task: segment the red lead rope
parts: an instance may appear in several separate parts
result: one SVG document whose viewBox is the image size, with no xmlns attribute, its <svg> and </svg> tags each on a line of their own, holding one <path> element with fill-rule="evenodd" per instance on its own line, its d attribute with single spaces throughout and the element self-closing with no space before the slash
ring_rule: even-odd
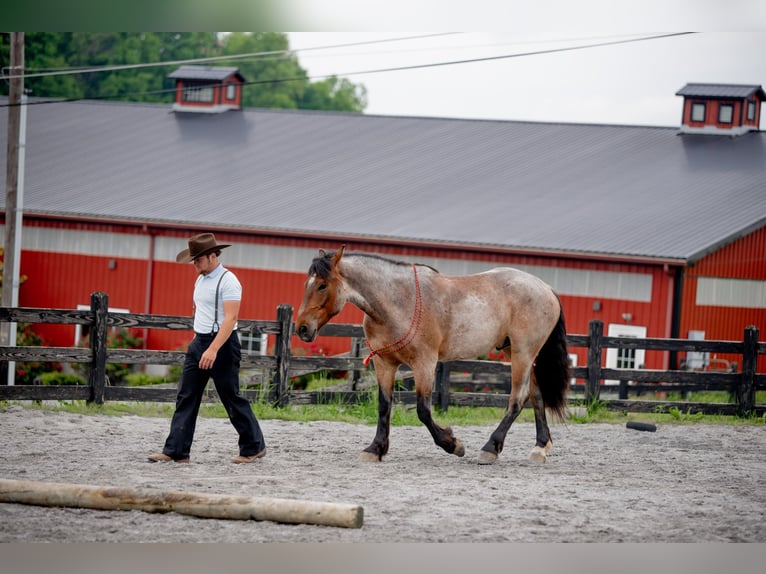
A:
<svg viewBox="0 0 766 574">
<path fill-rule="evenodd" d="M 366 338 L 365 342 L 370 350 L 370 352 L 363 362 L 364 366 L 367 366 L 374 355 L 380 356 L 393 353 L 402 350 L 413 341 L 419 330 L 421 323 L 423 306 L 420 286 L 416 266 L 412 264 L 415 280 L 415 308 L 411 324 L 405 335 L 392 343 L 376 350 L 373 349 Z"/>
</svg>

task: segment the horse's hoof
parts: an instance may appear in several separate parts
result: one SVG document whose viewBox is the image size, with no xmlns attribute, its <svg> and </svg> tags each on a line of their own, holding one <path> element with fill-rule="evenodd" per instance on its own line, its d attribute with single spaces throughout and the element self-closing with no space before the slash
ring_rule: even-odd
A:
<svg viewBox="0 0 766 574">
<path fill-rule="evenodd" d="M 478 461 L 478 465 L 487 465 L 494 464 L 497 459 L 497 454 L 492 452 L 482 450 L 479 454 Z"/>
<path fill-rule="evenodd" d="M 365 451 L 362 451 L 359 456 L 359 460 L 363 462 L 381 462 L 383 458 L 376 454 Z"/>
<path fill-rule="evenodd" d="M 547 445 L 546 448 L 535 446 L 532 450 L 530 454 L 530 461 L 540 463 L 545 463 L 547 458 Z"/>
<path fill-rule="evenodd" d="M 546 444 L 545 448 L 545 452 L 549 454 L 552 450 L 552 442 L 550 439 Z"/>
<path fill-rule="evenodd" d="M 459 457 L 463 457 L 465 454 L 465 449 L 463 443 L 459 439 L 455 439 L 455 447 L 453 453 L 455 455 Z"/>
</svg>

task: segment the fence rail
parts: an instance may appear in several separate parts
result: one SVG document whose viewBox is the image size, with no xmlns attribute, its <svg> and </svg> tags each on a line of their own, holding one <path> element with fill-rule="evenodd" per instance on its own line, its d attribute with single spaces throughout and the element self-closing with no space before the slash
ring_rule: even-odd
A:
<svg viewBox="0 0 766 574">
<path fill-rule="evenodd" d="M 639 412 L 647 412 L 674 407 L 707 414 L 764 415 L 766 405 L 756 403 L 756 391 L 766 389 L 766 374 L 756 373 L 758 354 L 766 354 L 766 343 L 759 341 L 759 330 L 752 326 L 745 329 L 742 341 L 704 341 L 680 339 L 604 337 L 602 321 L 592 321 L 587 335 L 568 335 L 568 346 L 588 349 L 588 365 L 574 367 L 570 400 L 600 401 L 611 409 Z M 91 294 L 91 310 L 44 309 L 0 307 L 0 323 L 34 323 L 87 325 L 91 328 L 90 348 L 66 347 L 0 346 L 0 361 L 44 361 L 88 364 L 88 385 L 39 386 L 35 385 L 0 385 L 0 400 L 83 400 L 100 404 L 106 401 L 175 402 L 176 389 L 166 388 L 111 386 L 107 384 L 106 363 L 119 363 L 153 365 L 176 365 L 182 363 L 184 352 L 176 351 L 107 348 L 107 333 L 110 328 L 192 330 L 192 319 L 187 317 L 108 312 L 108 295 L 98 292 Z M 274 355 L 242 355 L 242 369 L 258 369 L 271 374 L 264 388 L 242 390 L 251 401 L 266 397 L 273 405 L 314 404 L 331 401 L 353 402 L 369 398 L 370 392 L 357 389 L 356 383 L 367 368 L 363 365 L 362 350 L 363 331 L 360 325 L 328 324 L 321 331 L 320 335 L 351 338 L 353 350 L 345 356 L 334 357 L 294 355 L 291 351 L 293 329 L 291 305 L 279 305 L 275 320 L 238 320 L 240 332 L 275 335 Z M 506 407 L 510 390 L 510 364 L 495 361 L 463 360 L 438 363 L 432 401 L 444 410 L 453 405 Z M 653 350 L 676 352 L 705 352 L 735 354 L 742 356 L 740 372 L 700 372 L 680 370 L 616 369 L 602 367 L 603 350 L 608 348 Z M 323 370 L 352 372 L 350 389 L 307 392 L 291 388 L 291 376 Z M 628 395 L 659 391 L 684 393 L 699 390 L 729 391 L 734 403 L 701 403 L 630 399 Z M 454 373 L 491 377 L 497 382 L 486 384 L 498 392 L 453 391 L 455 380 Z M 395 392 L 395 400 L 410 404 L 415 402 L 415 392 L 406 388 Z M 603 384 L 605 380 L 617 380 L 618 399 L 602 399 L 601 394 L 614 389 Z M 217 395 L 212 390 L 206 400 L 217 401 Z M 407 381 L 407 369 L 402 369 L 403 378 Z"/>
</svg>

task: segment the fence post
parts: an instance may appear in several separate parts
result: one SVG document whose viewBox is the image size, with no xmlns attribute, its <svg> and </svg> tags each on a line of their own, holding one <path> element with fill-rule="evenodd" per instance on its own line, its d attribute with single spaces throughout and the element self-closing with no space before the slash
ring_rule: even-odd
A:
<svg viewBox="0 0 766 574">
<path fill-rule="evenodd" d="M 585 398 L 586 402 L 598 400 L 600 392 L 601 366 L 602 349 L 601 342 L 603 335 L 603 322 L 599 320 L 591 320 L 589 324 L 588 353 L 588 376 L 585 391 Z"/>
<path fill-rule="evenodd" d="M 277 309 L 277 320 L 280 325 L 280 330 L 275 341 L 276 369 L 269 396 L 269 400 L 274 406 L 283 407 L 287 405 L 289 401 L 289 365 L 291 353 L 292 320 L 293 310 L 292 306 L 287 304 L 280 304 Z"/>
<path fill-rule="evenodd" d="M 435 387 L 439 397 L 439 407 L 442 412 L 447 412 L 449 404 L 449 389 L 450 369 L 449 365 L 442 362 L 438 362 L 435 371 Z"/>
<path fill-rule="evenodd" d="M 108 294 L 101 292 L 93 292 L 91 296 L 91 311 L 93 315 L 93 325 L 91 329 L 89 344 L 92 354 L 89 375 L 90 398 L 88 402 L 94 402 L 100 405 L 104 403 L 104 391 L 106 383 L 107 326 L 108 318 Z"/>
<path fill-rule="evenodd" d="M 755 376 L 757 365 L 757 351 L 759 336 L 759 329 L 752 325 L 745 328 L 744 335 L 743 356 L 741 378 L 736 390 L 736 396 L 739 416 L 747 416 L 753 412 L 755 404 Z"/>
</svg>

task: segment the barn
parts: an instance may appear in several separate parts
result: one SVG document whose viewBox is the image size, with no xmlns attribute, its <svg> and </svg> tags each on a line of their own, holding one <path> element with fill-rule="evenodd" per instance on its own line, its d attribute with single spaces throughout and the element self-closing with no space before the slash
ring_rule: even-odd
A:
<svg viewBox="0 0 766 574">
<path fill-rule="evenodd" d="M 471 273 L 502 265 L 524 268 L 552 284 L 561 296 L 570 333 L 586 333 L 591 319 L 602 319 L 607 335 L 741 340 L 746 325 L 766 328 L 766 137 L 759 127 L 764 91 L 760 85 L 689 84 L 678 90 L 680 119 L 677 128 L 380 116 L 347 113 L 239 108 L 243 78 L 236 68 L 181 67 L 171 75 L 178 89 L 173 105 L 94 101 L 57 101 L 30 99 L 27 105 L 21 255 L 20 307 L 88 308 L 91 292 L 106 291 L 112 310 L 155 314 L 190 315 L 193 268 L 174 262 L 190 234 L 212 230 L 220 240 L 234 245 L 223 253 L 223 263 L 237 272 L 245 288 L 241 318 L 274 319 L 278 304 L 299 305 L 306 271 L 318 249 L 349 248 L 430 264 L 446 274 Z M 668 353 L 609 349 L 605 366 L 666 368 L 731 369 L 736 356 L 673 356 Z M 37 326 L 48 345 L 70 346 L 81 336 L 73 326 Z M 151 349 L 178 349 L 187 342 L 188 333 L 152 331 L 144 343 Z M 349 349 L 345 341 L 323 338 L 306 352 L 332 354 Z M 348 306 L 335 321 L 359 323 L 362 313 Z M 0 145 L 7 148 L 7 116 L 0 117 Z M 268 348 L 268 340 L 245 340 L 251 350 Z M 576 363 L 585 363 L 585 349 L 572 349 Z M 3 181 L 2 196 L 4 218 L 6 185 Z"/>
</svg>

